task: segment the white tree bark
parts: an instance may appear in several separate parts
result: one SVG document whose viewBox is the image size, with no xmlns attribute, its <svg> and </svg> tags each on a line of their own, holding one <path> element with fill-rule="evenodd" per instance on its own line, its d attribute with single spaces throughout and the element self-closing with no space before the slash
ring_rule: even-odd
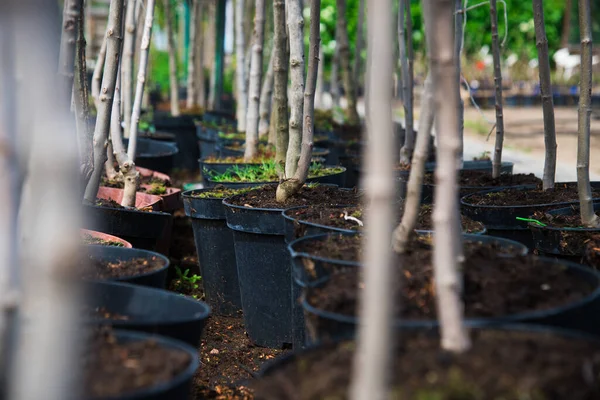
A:
<svg viewBox="0 0 600 400">
<path fill-rule="evenodd" d="M 457 74 L 456 78 L 461 86 L 461 70 L 462 50 L 464 38 L 464 28 L 463 24 L 464 20 L 464 9 L 463 0 L 455 0 L 455 38 L 460 38 L 460 40 L 455 39 L 455 59 Z M 463 165 L 464 143 L 464 103 L 459 91 L 456 95 L 458 104 L 458 125 L 460 140 L 460 151 L 459 149 L 460 157 L 459 166 L 462 170 Z"/>
<path fill-rule="evenodd" d="M 457 221 L 459 209 L 458 204 L 457 165 L 459 158 L 460 141 L 458 128 L 456 92 L 459 88 L 456 78 L 456 66 L 453 53 L 454 27 L 454 0 L 423 0 L 427 43 L 430 56 L 430 68 L 433 80 L 436 115 L 436 131 L 438 140 L 437 155 L 435 198 L 442 201 L 437 201 L 434 206 L 433 219 L 435 232 L 434 241 L 434 269 L 438 318 L 441 327 L 442 349 L 454 352 L 461 352 L 470 348 L 470 341 L 463 323 L 464 306 L 461 300 L 461 278 L 457 264 L 459 255 L 457 242 L 461 234 Z"/>
<path fill-rule="evenodd" d="M 287 151 L 288 142 L 289 138 L 287 85 L 288 81 L 288 62 L 289 58 L 287 46 L 286 18 L 285 13 L 285 4 L 284 0 L 275 0 L 273 6 L 274 33 L 273 46 L 273 54 L 274 60 L 273 64 L 274 78 L 273 105 L 273 114 L 272 118 L 275 140 L 276 153 L 275 160 L 277 165 L 281 167 L 280 175 L 283 174 Z"/>
<path fill-rule="evenodd" d="M 324 60 L 323 46 L 321 45 L 319 49 L 319 61 L 320 59 L 319 67 L 317 75 L 317 81 L 315 97 L 315 106 L 318 110 L 324 108 Z"/>
<path fill-rule="evenodd" d="M 118 173 L 115 168 L 116 160 L 114 156 L 114 152 L 112 144 L 112 140 L 109 135 L 107 147 L 107 160 L 105 163 L 105 172 L 109 180 L 116 180 L 118 177 Z"/>
<path fill-rule="evenodd" d="M 123 16 L 123 0 L 111 0 L 109 15 L 109 21 L 106 34 L 107 46 L 106 60 L 105 64 L 96 122 L 94 134 L 94 170 L 85 190 L 84 200 L 89 203 L 95 203 L 104 164 L 106 160 L 106 144 L 109 132 L 112 106 L 119 65 L 122 39 L 121 35 L 121 31 Z"/>
<path fill-rule="evenodd" d="M 126 0 L 125 23 L 125 30 L 123 44 L 123 53 L 121 65 L 121 87 L 122 103 L 125 126 L 125 137 L 130 137 L 130 130 L 132 103 L 134 59 L 136 30 L 135 7 L 135 0 Z"/>
<path fill-rule="evenodd" d="M 286 157 L 285 174 L 286 179 L 294 176 L 296 172 L 301 151 L 302 131 L 303 122 L 302 119 L 303 114 L 304 76 L 304 39 L 303 30 L 304 22 L 300 0 L 289 0 L 286 5 L 288 33 L 289 31 L 290 55 L 291 87 L 290 100 L 289 143 Z"/>
<path fill-rule="evenodd" d="M 155 0 L 148 0 L 146 6 L 146 12 L 140 51 L 140 57 L 135 96 L 130 123 L 130 135 L 127 152 L 129 159 L 135 161 L 137 141 L 139 123 L 146 79 L 150 44 L 152 35 L 152 29 L 154 16 Z"/>
<path fill-rule="evenodd" d="M 501 171 L 502 152 L 504 133 L 503 100 L 502 89 L 502 81 L 499 37 L 498 39 L 497 13 L 496 0 L 490 0 L 490 12 L 492 36 L 492 47 L 494 70 L 495 94 L 496 128 L 496 138 L 492 166 L 493 170 L 492 175 L 495 178 L 499 178 Z"/>
<path fill-rule="evenodd" d="M 181 115 L 179 104 L 179 89 L 177 71 L 177 57 L 172 24 L 173 24 L 172 17 L 172 12 L 170 0 L 164 0 L 165 21 L 167 34 L 167 44 L 169 60 L 169 71 L 171 115 L 177 117 Z"/>
<path fill-rule="evenodd" d="M 413 231 L 420 211 L 422 187 L 424 175 L 425 164 L 429 153 L 430 133 L 434 121 L 433 110 L 433 93 L 432 78 L 430 73 L 428 73 L 422 94 L 419 122 L 419 134 L 416 139 L 416 144 L 411 164 L 409 180 L 407 186 L 407 194 L 404 206 L 403 215 L 400 223 L 396 228 L 394 232 L 393 247 L 396 252 L 401 254 L 405 252 L 410 236 Z"/>
<path fill-rule="evenodd" d="M 264 32 L 265 18 L 265 0 L 256 0 L 255 11 L 254 27 L 250 73 L 250 78 L 248 92 L 248 107 L 246 117 L 246 138 L 244 159 L 248 161 L 255 157 L 258 152 L 258 138 L 259 108 L 263 61 Z"/>
<path fill-rule="evenodd" d="M 246 132 L 247 93 L 247 88 L 245 80 L 245 47 L 244 24 L 244 0 L 235 0 L 235 38 L 236 60 L 236 84 L 237 106 L 236 111 L 237 127 L 239 132 Z"/>
<path fill-rule="evenodd" d="M 215 1 L 208 3 L 209 11 L 209 28 L 210 34 L 206 36 L 206 43 L 213 46 L 214 49 L 214 43 L 217 36 L 216 34 L 217 24 L 216 25 L 217 10 L 216 9 L 217 5 Z M 209 87 L 208 101 L 208 105 L 209 109 L 215 109 L 216 103 L 216 85 L 217 73 L 215 64 L 213 61 L 211 69 Z M 216 53 L 213 52 L 213 55 L 216 56 Z"/>
<path fill-rule="evenodd" d="M 274 52 L 272 52 L 267 70 L 261 91 L 260 100 L 259 113 L 260 117 L 258 131 L 259 129 L 259 138 L 268 135 L 271 110 L 271 104 L 274 81 L 274 73 L 273 69 L 274 57 Z"/>
<path fill-rule="evenodd" d="M 65 0 L 63 6 L 62 34 L 61 37 L 59 65 L 59 72 L 64 81 L 64 89 L 70 96 L 73 86 L 76 39 L 78 28 L 77 29 L 80 14 L 83 12 L 81 2 L 76 0 Z"/>
<path fill-rule="evenodd" d="M 404 13 L 399 10 L 399 30 L 401 25 L 403 33 L 405 28 L 405 57 L 401 57 L 402 63 L 402 71 L 404 91 L 405 125 L 405 140 L 400 153 L 400 162 L 404 164 L 410 164 L 412 158 L 412 154 L 414 150 L 415 140 L 413 118 L 413 60 L 414 58 L 412 40 L 412 18 L 409 0 L 400 0 L 400 7 L 404 8 Z"/>
<path fill-rule="evenodd" d="M 357 337 L 358 343 L 353 365 L 351 390 L 349 394 L 352 400 L 361 400 L 366 399 L 383 400 L 388 398 L 388 386 L 391 367 L 390 364 L 393 346 L 391 339 L 392 302 L 393 260 L 390 245 L 392 237 L 392 224 L 394 212 L 393 201 L 395 195 L 393 171 L 391 167 L 393 160 L 392 90 L 393 56 L 392 9 L 391 0 L 368 0 L 368 21 L 369 75 L 367 88 L 370 114 L 367 119 L 370 142 L 366 155 L 366 168 L 364 180 L 368 205 L 365 217 L 364 258 L 363 280 L 365 289 L 361 291 L 359 307 L 360 323 Z"/>
<path fill-rule="evenodd" d="M 203 1 L 199 1 L 200 10 L 197 22 L 196 34 L 195 34 L 197 46 L 196 67 L 196 73 L 198 77 L 196 93 L 196 104 L 200 107 L 204 109 L 206 108 L 206 94 L 205 81 L 204 58 L 204 18 L 203 18 L 207 8 Z"/>
<path fill-rule="evenodd" d="M 196 60 L 197 56 L 196 35 L 197 35 L 198 21 L 202 17 L 199 15 L 200 9 L 200 0 L 194 0 L 192 3 L 192 7 L 189 31 L 189 39 L 190 45 L 188 57 L 187 95 L 186 106 L 188 109 L 192 109 L 197 105 L 196 101 L 197 97 L 196 93 L 197 85 Z"/>
<path fill-rule="evenodd" d="M 308 66 L 306 87 L 304 93 L 303 116 L 303 131 L 302 136 L 301 151 L 296 171 L 293 177 L 280 183 L 276 192 L 276 197 L 278 201 L 283 202 L 287 199 L 292 196 L 303 186 L 307 179 L 312 156 L 314 125 L 314 107 L 316 83 L 319 63 L 320 33 L 320 12 L 321 0 L 311 0 L 310 9 L 309 61 Z"/>
<path fill-rule="evenodd" d="M 101 47 L 98 54 L 98 58 L 93 72 L 92 83 L 91 92 L 92 90 L 92 95 L 95 105 L 97 111 L 100 106 L 100 88 L 102 80 L 103 70 L 105 62 L 106 57 L 107 41 L 107 37 L 105 36 L 102 42 Z"/>
</svg>

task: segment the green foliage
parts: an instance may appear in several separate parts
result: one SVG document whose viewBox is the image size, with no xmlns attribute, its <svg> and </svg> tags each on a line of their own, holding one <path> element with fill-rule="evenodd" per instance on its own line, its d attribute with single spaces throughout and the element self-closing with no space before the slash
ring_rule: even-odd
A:
<svg viewBox="0 0 600 400">
<path fill-rule="evenodd" d="M 215 182 L 223 183 L 238 182 L 275 182 L 279 180 L 279 172 L 281 168 L 274 160 L 270 160 L 264 162 L 259 165 L 235 165 L 228 169 L 223 173 L 217 173 L 213 171 L 209 172 L 210 179 Z M 309 169 L 309 178 L 319 177 L 344 171 L 340 168 L 326 168 L 318 163 L 312 163 Z"/>
</svg>

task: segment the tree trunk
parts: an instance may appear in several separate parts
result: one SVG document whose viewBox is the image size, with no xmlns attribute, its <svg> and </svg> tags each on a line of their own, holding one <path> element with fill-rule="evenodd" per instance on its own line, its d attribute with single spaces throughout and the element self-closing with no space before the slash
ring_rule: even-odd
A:
<svg viewBox="0 0 600 400">
<path fill-rule="evenodd" d="M 498 36 L 496 0 L 490 0 L 490 10 L 492 37 L 492 47 L 494 70 L 495 94 L 496 128 L 496 138 L 493 159 L 493 177 L 497 179 L 500 175 L 501 169 L 502 152 L 504 133 L 502 82 L 500 52 L 500 46 Z"/>
<path fill-rule="evenodd" d="M 400 162 L 404 164 L 410 164 L 415 143 L 413 116 L 413 67 L 414 57 L 412 37 L 412 19 L 410 5 L 410 0 L 405 1 L 401 0 L 401 3 L 404 3 L 406 22 L 405 20 L 406 38 L 406 61 L 402 63 L 406 65 L 406 69 L 403 68 L 403 74 L 405 81 L 404 101 L 405 109 L 405 142 L 401 149 Z"/>
<path fill-rule="evenodd" d="M 456 77 L 456 65 L 453 54 L 454 26 L 454 0 L 428 0 L 424 2 L 424 10 L 427 44 L 430 56 L 430 69 L 432 73 L 436 111 L 436 131 L 438 136 L 435 199 L 445 199 L 435 203 L 433 215 L 434 228 L 436 232 L 434 239 L 434 273 L 438 318 L 441 327 L 442 349 L 454 352 L 461 352 L 470 348 L 470 341 L 463 323 L 463 306 L 460 290 L 462 281 L 457 263 L 459 255 L 457 241 L 461 235 L 457 222 L 459 209 L 458 205 L 457 164 L 459 157 L 459 146 L 456 92 L 460 89 Z"/>
<path fill-rule="evenodd" d="M 197 104 L 197 97 L 196 93 L 197 85 L 197 77 L 196 68 L 197 64 L 196 60 L 197 56 L 197 51 L 196 40 L 198 25 L 198 20 L 201 19 L 200 12 L 200 0 L 193 0 L 190 24 L 189 30 L 190 34 L 189 40 L 190 44 L 188 59 L 187 95 L 186 104 L 187 109 L 193 109 Z"/>
<path fill-rule="evenodd" d="M 123 0 L 111 0 L 110 4 L 109 19 L 106 36 L 107 44 L 106 60 L 104 70 L 101 93 L 99 97 L 99 104 L 93 142 L 94 144 L 94 170 L 86 188 L 85 193 L 84 200 L 89 203 L 95 203 L 104 164 L 106 160 L 106 143 L 110 127 L 110 119 L 121 52 L 121 44 L 122 42 L 121 31 L 123 16 Z"/>
<path fill-rule="evenodd" d="M 395 282 L 392 253 L 390 246 L 392 238 L 392 222 L 394 218 L 394 209 L 393 200 L 395 195 L 393 171 L 390 167 L 393 162 L 393 130 L 391 105 L 393 62 L 393 43 L 392 4 L 391 0 L 368 0 L 368 37 L 367 96 L 369 103 L 368 129 L 371 141 L 366 154 L 366 167 L 364 180 L 366 188 L 367 204 L 365 219 L 364 261 L 365 265 L 359 307 L 360 323 L 357 334 L 358 342 L 353 362 L 352 381 L 350 395 L 351 400 L 373 399 L 380 400 L 388 398 L 389 394 L 388 389 L 393 345 L 391 328 L 392 312 L 392 282 Z"/>
<path fill-rule="evenodd" d="M 289 143 L 286 157 L 285 174 L 285 178 L 292 178 L 295 174 L 298 167 L 298 162 L 301 150 L 302 132 L 303 123 L 302 119 L 303 115 L 304 77 L 304 40 L 303 30 L 304 22 L 300 0 L 289 0 L 287 4 L 287 24 L 289 33 L 290 53 L 291 90 L 290 99 Z"/>
<path fill-rule="evenodd" d="M 340 55 L 339 46 L 339 33 L 336 27 L 335 37 L 336 45 L 334 52 L 331 67 L 330 83 L 330 87 L 332 102 L 332 108 L 340 107 L 340 100 L 339 77 L 339 53 Z"/>
<path fill-rule="evenodd" d="M 89 124 L 89 110 L 87 70 L 86 65 L 86 43 L 84 33 L 84 18 L 82 13 L 78 16 L 74 84 L 73 90 L 78 137 L 80 158 L 80 172 L 84 186 L 88 181 L 94 168 L 93 159 L 93 131 Z M 83 10 L 83 0 L 72 0 L 79 3 L 78 8 Z"/>
<path fill-rule="evenodd" d="M 563 48 L 568 46 L 569 39 L 569 35 L 571 28 L 572 0 L 566 0 L 565 3 L 562 25 L 562 29 L 561 42 L 560 46 Z"/>
<path fill-rule="evenodd" d="M 259 113 L 260 117 L 259 124 L 259 138 L 268 135 L 271 109 L 271 104 L 274 81 L 274 73 L 273 69 L 274 57 L 274 52 L 272 52 L 267 70 L 261 91 Z"/>
<path fill-rule="evenodd" d="M 115 168 L 116 160 L 114 156 L 114 150 L 112 144 L 112 139 L 109 135 L 107 146 L 107 160 L 105 163 L 105 172 L 107 176 L 108 180 L 116 180 L 119 175 Z"/>
<path fill-rule="evenodd" d="M 125 23 L 125 31 L 123 45 L 123 56 L 121 66 L 121 84 L 122 106 L 125 125 L 125 138 L 130 138 L 130 130 L 132 103 L 134 60 L 136 31 L 135 8 L 135 0 L 126 0 Z"/>
<path fill-rule="evenodd" d="M 317 75 L 317 81 L 315 97 L 315 106 L 318 110 L 324 108 L 324 101 L 323 97 L 324 91 L 324 59 L 323 46 L 321 45 L 319 49 L 319 67 Z"/>
<path fill-rule="evenodd" d="M 73 86 L 74 74 L 75 51 L 79 17 L 83 11 L 81 1 L 77 0 L 65 0 L 63 7 L 62 33 L 60 47 L 59 72 L 64 81 L 64 85 L 63 90 L 71 96 Z"/>
<path fill-rule="evenodd" d="M 455 38 L 460 38 L 454 42 L 456 70 L 456 78 L 459 84 L 459 89 L 461 85 L 461 69 L 462 51 L 464 36 L 464 28 L 463 24 L 464 20 L 464 15 L 463 0 L 455 0 Z M 464 143 L 464 103 L 461 97 L 460 90 L 456 93 L 458 105 L 458 113 L 459 145 L 459 169 L 462 169 L 463 165 Z"/>
<path fill-rule="evenodd" d="M 355 82 L 352 81 L 352 76 L 350 62 L 350 52 L 348 35 L 346 11 L 346 0 L 336 0 L 337 9 L 338 15 L 336 28 L 339 32 L 339 53 L 340 69 L 344 87 L 345 95 L 347 103 L 346 108 L 346 117 L 348 125 L 360 125 L 360 119 L 357 110 Z"/>
<path fill-rule="evenodd" d="M 140 60 L 135 95 L 130 122 L 130 135 L 127 152 L 129 159 L 133 162 L 136 156 L 136 150 L 138 130 L 145 85 L 147 74 L 147 70 L 150 44 L 152 35 L 152 29 L 154 17 L 155 0 L 147 0 L 146 9 L 146 13 L 140 50 Z"/>
<path fill-rule="evenodd" d="M 177 69 L 177 56 L 172 25 L 173 21 L 172 20 L 170 0 L 164 0 L 165 20 L 167 35 L 167 42 L 169 61 L 169 71 L 170 93 L 170 98 L 171 112 L 172 116 L 176 117 L 180 116 L 179 97 L 179 91 Z"/>
<path fill-rule="evenodd" d="M 355 52 L 353 74 L 353 81 L 355 84 L 356 91 L 355 94 L 356 98 L 359 98 L 359 92 L 361 77 L 362 67 L 361 69 L 362 61 L 361 53 L 364 46 L 364 22 L 365 4 L 365 0 L 359 0 L 359 4 L 356 39 L 355 46 Z M 317 88 L 319 86 L 317 80 Z M 322 59 L 321 55 L 320 57 L 321 61 Z M 317 91 L 318 94 L 318 88 Z"/>
<path fill-rule="evenodd" d="M 276 152 L 275 161 L 280 168 L 280 174 L 283 175 L 285 164 L 289 138 L 287 85 L 288 79 L 288 63 L 289 57 L 287 52 L 286 13 L 284 0 L 275 0 L 273 5 L 274 23 L 273 58 L 274 85 L 273 98 L 273 111 L 272 120 L 274 127 Z"/>
<path fill-rule="evenodd" d="M 107 40 L 106 35 L 103 39 L 96 63 L 93 73 L 91 90 L 93 99 L 95 104 L 96 110 L 98 110 L 100 103 L 100 89 L 102 78 L 103 70 L 105 62 L 106 56 Z"/>
<path fill-rule="evenodd" d="M 303 186 L 307 179 L 312 156 L 314 124 L 314 107 L 315 93 L 319 63 L 320 33 L 320 12 L 321 0 L 311 0 L 310 9 L 309 59 L 306 86 L 304 93 L 303 116 L 303 127 L 301 149 L 300 155 L 297 167 L 294 175 L 291 179 L 285 180 L 279 184 L 276 194 L 277 201 L 283 202 L 287 199 L 292 196 Z"/>
<path fill-rule="evenodd" d="M 196 97 L 197 95 L 196 103 L 198 106 L 204 109 L 206 108 L 206 93 L 205 80 L 204 57 L 204 38 L 205 34 L 204 25 L 204 15 L 206 11 L 206 6 L 203 1 L 199 1 L 199 5 L 200 9 L 197 24 L 195 39 L 197 48 L 196 65 L 197 82 Z"/>
<path fill-rule="evenodd" d="M 208 35 L 206 35 L 206 43 L 210 46 L 209 48 L 213 49 L 212 56 L 210 59 L 214 60 L 216 57 L 216 48 L 215 44 L 217 35 L 216 36 L 217 25 L 216 21 L 217 15 L 217 2 L 214 0 L 209 3 L 209 19 L 208 17 L 209 24 Z M 216 95 L 217 73 L 214 61 L 211 65 L 208 101 L 208 108 L 214 110 L 216 103 Z"/>
<path fill-rule="evenodd" d="M 248 94 L 250 78 L 250 71 L 252 56 L 253 42 L 252 44 L 253 37 L 251 37 L 247 46 L 244 59 L 244 88 L 246 95 L 246 113 L 247 113 L 248 101 Z M 247 114 L 245 118 L 247 119 Z"/>
<path fill-rule="evenodd" d="M 244 19 L 244 0 L 235 0 L 235 38 L 236 60 L 236 92 L 237 96 L 236 115 L 238 132 L 246 133 L 246 128 L 247 96 L 245 77 L 245 52 Z"/>
<path fill-rule="evenodd" d="M 246 117 L 246 137 L 244 158 L 247 162 L 257 156 L 258 150 L 258 137 L 259 107 L 263 62 L 264 30 L 265 14 L 265 0 L 256 0 L 252 57 L 250 71 L 250 78 L 248 92 L 248 109 Z"/>
<path fill-rule="evenodd" d="M 543 190 L 553 189 L 555 182 L 556 160 L 556 152 L 557 146 L 556 139 L 554 109 L 548 48 L 548 43 L 545 29 L 543 0 L 533 0 L 534 21 L 536 37 L 536 42 L 538 53 L 540 88 L 543 109 L 544 127 L 545 151 L 545 158 L 543 178 Z"/>
<path fill-rule="evenodd" d="M 577 158 L 577 177 L 581 219 L 584 226 L 594 228 L 600 228 L 600 218 L 595 214 L 593 205 L 589 173 L 590 145 L 590 127 L 591 105 L 592 77 L 592 38 L 591 7 L 590 0 L 579 0 L 579 24 L 581 44 L 581 67 L 580 94 L 578 114 L 578 135 Z"/>
<path fill-rule="evenodd" d="M 420 211 L 422 187 L 425 167 L 429 152 L 430 133 L 434 120 L 433 109 L 434 105 L 432 80 L 431 73 L 428 73 L 422 93 L 419 122 L 419 134 L 416 139 L 416 147 L 412 159 L 409 179 L 407 187 L 407 193 L 401 222 L 394 231 L 393 243 L 393 247 L 396 252 L 401 254 L 405 252 L 410 236 L 413 231 Z"/>
</svg>

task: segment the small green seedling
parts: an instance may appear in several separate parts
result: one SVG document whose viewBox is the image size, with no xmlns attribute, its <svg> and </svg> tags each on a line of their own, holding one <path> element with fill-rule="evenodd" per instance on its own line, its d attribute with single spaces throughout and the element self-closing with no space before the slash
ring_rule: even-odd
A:
<svg viewBox="0 0 600 400">
<path fill-rule="evenodd" d="M 547 226 L 547 225 L 535 219 L 528 218 L 516 217 L 517 220 L 521 221 L 534 223 L 538 225 L 543 227 Z"/>
</svg>

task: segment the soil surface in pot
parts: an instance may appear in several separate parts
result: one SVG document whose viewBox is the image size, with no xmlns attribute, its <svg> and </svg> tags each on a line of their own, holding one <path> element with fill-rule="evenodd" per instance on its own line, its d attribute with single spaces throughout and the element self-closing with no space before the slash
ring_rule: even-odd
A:
<svg viewBox="0 0 600 400">
<path fill-rule="evenodd" d="M 586 244 L 591 238 L 600 231 L 600 227 L 593 231 L 588 231 L 589 228 L 582 225 L 579 212 L 576 212 L 575 215 L 554 215 L 546 213 L 542 211 L 538 211 L 533 214 L 532 218 L 544 224 L 549 227 L 556 228 L 566 228 L 555 232 L 560 235 L 558 246 L 563 254 L 578 255 L 585 253 Z"/>
<path fill-rule="evenodd" d="M 581 225 L 581 217 L 578 211 L 573 215 L 554 215 L 543 212 L 538 211 L 533 214 L 532 218 L 537 220 L 540 222 L 552 227 L 563 228 L 589 228 Z M 595 214 L 600 215 L 599 212 Z"/>
<path fill-rule="evenodd" d="M 472 348 L 462 355 L 441 351 L 439 338 L 429 333 L 403 332 L 395 347 L 391 379 L 391 399 L 414 400 L 430 399 L 443 400 L 511 400 L 528 399 L 551 400 L 591 400 L 600 398 L 600 386 L 595 374 L 600 358 L 600 349 L 597 343 L 542 334 L 510 331 L 482 331 L 476 330 L 471 332 Z M 329 346 L 300 356 L 253 385 L 256 400 L 283 400 L 344 399 L 348 398 L 355 347 L 355 342 L 343 342 L 335 346 Z"/>
<path fill-rule="evenodd" d="M 228 188 L 222 185 L 217 185 L 213 188 L 191 196 L 195 198 L 206 199 L 221 199 L 229 197 L 239 194 L 247 193 L 254 188 L 244 188 L 236 189 Z"/>
<path fill-rule="evenodd" d="M 588 265 L 596 269 L 600 269 L 600 235 L 593 235 L 586 244 L 585 253 L 585 257 Z"/>
<path fill-rule="evenodd" d="M 122 278 L 151 272 L 159 269 L 163 267 L 163 261 L 155 257 L 148 258 L 140 257 L 129 260 L 111 261 L 107 261 L 98 259 L 93 256 L 89 256 L 88 262 L 83 265 L 85 265 L 80 271 L 81 278 L 86 279 L 99 279 Z"/>
<path fill-rule="evenodd" d="M 117 201 L 110 199 L 105 199 L 97 198 L 95 203 L 94 205 L 96 206 L 117 209 L 128 209 L 128 208 L 121 206 Z M 131 208 L 131 210 L 133 210 L 145 212 L 153 212 L 153 210 L 151 206 L 146 207 L 136 208 Z"/>
<path fill-rule="evenodd" d="M 346 208 L 332 207 L 316 207 L 305 209 L 295 210 L 289 214 L 292 215 L 303 221 L 321 225 L 350 230 L 359 230 L 363 227 L 353 218 L 355 218 L 362 222 L 364 208 L 360 206 Z M 431 205 L 422 205 L 420 210 L 415 229 L 420 230 L 433 230 L 433 226 L 432 217 L 433 209 Z M 484 231 L 484 225 L 465 216 L 461 216 L 462 224 L 464 232 L 469 233 L 475 233 Z M 400 206 L 400 215 L 402 212 L 402 206 Z"/>
<path fill-rule="evenodd" d="M 336 187 L 321 185 L 304 185 L 296 195 L 291 197 L 285 202 L 281 203 L 276 201 L 275 197 L 276 189 L 276 185 L 268 185 L 248 192 L 236 197 L 231 200 L 231 204 L 255 208 L 285 209 L 298 206 L 317 205 L 345 205 L 358 204 L 361 200 L 361 193 L 355 189 L 349 190 Z"/>
<path fill-rule="evenodd" d="M 469 204 L 473 205 L 490 206 L 512 206 L 533 205 L 552 204 L 564 202 L 572 202 L 578 200 L 577 183 L 556 184 L 554 189 L 550 190 L 544 191 L 540 185 L 535 189 L 507 189 L 496 192 L 476 194 L 469 197 Z M 600 189 L 591 188 L 594 199 L 600 196 Z"/>
<path fill-rule="evenodd" d="M 592 292 L 596 288 L 592 284 L 576 278 L 570 278 L 563 266 L 529 256 L 499 257 L 495 247 L 489 244 L 467 243 L 465 247 L 464 278 L 464 292 L 462 297 L 465 304 L 465 317 L 470 318 L 483 318 L 498 317 L 525 312 L 551 309 L 581 299 Z M 428 241 L 413 238 L 407 253 L 397 258 L 394 291 L 395 303 L 395 314 L 407 319 L 424 319 L 431 320 L 436 318 L 434 283 L 433 250 Z M 358 303 L 359 269 L 350 269 L 342 273 L 334 273 L 323 287 L 312 290 L 307 299 L 312 306 L 328 311 L 348 315 L 355 315 Z M 334 252 L 341 253 L 346 249 L 338 247 Z M 352 237 L 355 242 L 360 243 L 360 237 Z M 330 241 L 335 247 L 336 241 Z"/>
<path fill-rule="evenodd" d="M 88 245 L 101 245 L 106 246 L 125 247 L 122 243 L 114 241 L 109 241 L 94 237 L 88 234 L 82 234 L 81 237 L 83 244 Z"/>
<path fill-rule="evenodd" d="M 136 341 L 127 343 L 119 343 L 110 332 L 103 330 L 92 335 L 87 344 L 89 350 L 85 352 L 85 371 L 84 390 L 89 397 L 110 397 L 167 382 L 187 368 L 191 360 L 189 354 L 177 349 L 168 349 L 160 346 L 153 340 Z"/>
<path fill-rule="evenodd" d="M 533 174 L 502 174 L 497 178 L 493 178 L 491 173 L 489 172 L 478 170 L 461 170 L 459 174 L 459 182 L 460 186 L 485 187 L 490 187 L 513 186 L 524 185 L 541 184 L 542 181 Z M 430 185 L 435 185 L 435 173 L 426 173 L 424 177 L 424 183 Z"/>
</svg>

